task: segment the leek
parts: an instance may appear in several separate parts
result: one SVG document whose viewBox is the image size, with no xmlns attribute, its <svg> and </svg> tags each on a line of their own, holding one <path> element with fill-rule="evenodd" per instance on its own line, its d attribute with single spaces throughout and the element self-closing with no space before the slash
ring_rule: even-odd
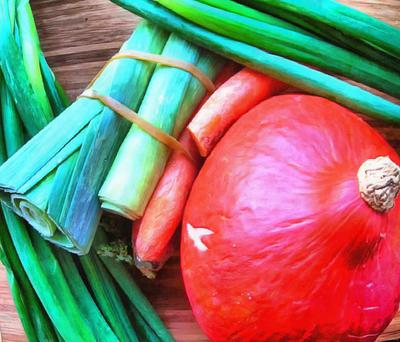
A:
<svg viewBox="0 0 400 342">
<path fill-rule="evenodd" d="M 0 183 L 2 200 L 19 215 L 27 221 L 48 240 L 61 247 L 78 254 L 86 254 L 93 240 L 100 217 L 100 205 L 97 194 L 116 152 L 131 124 L 97 101 L 92 99 L 80 98 L 69 107 L 26 144 L 0 168 Z M 108 66 L 92 86 L 99 94 L 109 95 L 135 109 L 139 106 L 152 73 L 155 67 L 153 63 L 126 59 L 114 61 Z M 167 33 L 146 22 L 142 22 L 131 37 L 122 47 L 121 51 L 133 49 L 155 53 L 160 53 L 167 39 Z M 64 201 L 58 200 L 60 195 Z"/>
<path fill-rule="evenodd" d="M 317 38 L 272 25 L 244 16 L 204 4 L 195 0 L 158 0 L 158 2 L 185 18 L 216 33 L 250 44 L 278 55 L 317 67 L 327 71 L 335 73 L 370 86 L 394 96 L 400 97 L 400 75 L 394 71 L 388 69 L 354 53 Z"/>
<path fill-rule="evenodd" d="M 113 212 L 128 218 L 135 219 L 141 217 L 158 181 L 162 174 L 170 152 L 168 147 L 134 125 L 133 124 L 120 148 L 110 171 L 99 193 L 103 209 Z M 189 93 L 188 90 L 197 90 L 189 87 L 191 81 L 194 77 L 186 71 L 167 66 L 160 65 L 156 68 L 138 113 L 147 121 L 169 134 L 173 133 L 178 114 L 186 116 L 190 115 L 204 95 L 204 90 L 195 96 L 194 92 Z M 220 58 L 214 57 L 176 36 L 172 34 L 163 51 L 162 55 L 195 64 L 205 72 L 210 78 L 214 78 L 222 63 Z M 180 109 L 185 99 L 189 100 L 189 106 L 186 106 L 186 113 L 180 113 Z M 198 88 L 203 86 L 196 80 Z M 211 57 L 212 63 L 208 63 Z"/>
<path fill-rule="evenodd" d="M 71 255 L 60 249 L 54 249 L 33 231 L 29 234 L 25 225 L 9 208 L 3 207 L 10 235 L 0 216 L 0 260 L 5 263 L 14 297 L 23 325 L 30 341 L 55 341 L 59 340 L 94 341 L 135 341 L 136 334 L 131 325 L 114 283 L 96 255 L 92 253 L 81 260 L 86 278 L 86 284 Z M 8 122 L 0 131 L 0 162 L 6 160 L 6 149 L 9 156 L 16 152 L 23 142 L 24 136 L 23 129 L 10 93 L 3 83 L 0 75 L 0 95 L 3 123 Z M 39 181 L 41 185 L 28 195 L 40 203 L 46 203 L 48 195 L 54 199 L 52 209 L 60 207 L 61 203 L 56 201 L 55 192 L 64 193 L 63 185 L 68 185 L 72 177 L 72 171 L 81 164 L 76 163 L 83 146 L 75 148 L 65 149 L 72 152 L 62 164 Z M 40 53 L 40 65 L 47 96 L 55 100 L 50 102 L 55 113 L 60 112 L 68 101 L 47 64 L 42 53 Z M 90 137 L 95 134 L 102 116 L 98 115 L 81 132 L 81 143 L 89 146 Z M 3 129 L 7 141 L 4 145 L 2 135 Z M 97 302 L 92 297 L 89 287 L 93 292 Z M 70 192 L 66 191 L 64 198 L 69 196 Z M 63 239 L 57 230 L 57 238 Z M 110 327 L 108 320 L 115 323 Z M 135 320 L 139 320 L 138 314 L 134 316 Z M 54 181 L 58 181 L 57 186 L 53 186 Z M 53 330 L 53 323 L 57 330 Z M 106 301 L 109 296 L 112 300 Z M 40 298 L 36 295 L 35 289 Z"/>
<path fill-rule="evenodd" d="M 362 89 L 334 77 L 282 57 L 271 54 L 250 45 L 216 34 L 187 21 L 170 11 L 150 0 L 111 0 L 115 3 L 140 16 L 156 22 L 161 26 L 171 31 L 178 33 L 185 38 L 248 67 L 258 70 L 300 89 L 330 99 L 347 107 L 357 112 L 361 112 L 373 117 L 388 121 L 400 122 L 400 106 Z"/>
</svg>

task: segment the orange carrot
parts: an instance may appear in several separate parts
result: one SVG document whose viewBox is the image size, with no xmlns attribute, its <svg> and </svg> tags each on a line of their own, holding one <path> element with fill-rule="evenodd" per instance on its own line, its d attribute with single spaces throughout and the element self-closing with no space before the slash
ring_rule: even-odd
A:
<svg viewBox="0 0 400 342">
<path fill-rule="evenodd" d="M 289 86 L 271 77 L 248 68 L 244 68 L 228 80 L 218 89 L 213 93 L 200 109 L 190 123 L 188 129 L 197 145 L 200 155 L 204 157 L 208 155 L 219 140 L 236 120 L 260 102 L 282 91 Z"/>
<path fill-rule="evenodd" d="M 181 136 L 180 141 L 194 158 L 196 163 L 189 161 L 182 153 L 174 152 L 167 163 L 164 173 L 156 188 L 141 220 L 135 221 L 132 227 L 132 245 L 134 246 L 135 264 L 141 270 L 143 274 L 150 278 L 154 278 L 156 271 L 160 269 L 172 253 L 173 249 L 171 239 L 180 223 L 188 194 L 200 167 L 202 161 L 198 153 L 197 148 L 188 131 L 185 129 Z M 228 61 L 217 76 L 215 83 L 217 88 L 224 83 L 239 70 L 240 66 L 238 64 Z M 202 103 L 207 99 L 205 98 Z"/>
<path fill-rule="evenodd" d="M 174 152 L 168 162 L 163 175 L 156 188 L 141 220 L 133 223 L 133 239 L 135 259 L 135 263 L 140 270 L 146 275 L 161 268 L 168 257 L 168 253 L 169 243 L 176 229 L 179 225 L 181 221 L 184 208 L 191 187 L 201 165 L 201 161 L 196 146 L 187 130 L 185 130 L 181 136 L 180 141 L 196 160 L 196 164 L 181 153 Z"/>
</svg>

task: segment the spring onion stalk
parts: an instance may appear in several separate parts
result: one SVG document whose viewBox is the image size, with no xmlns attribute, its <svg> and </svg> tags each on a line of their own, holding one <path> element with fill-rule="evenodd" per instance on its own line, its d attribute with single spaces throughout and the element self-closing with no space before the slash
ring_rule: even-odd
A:
<svg viewBox="0 0 400 342">
<path fill-rule="evenodd" d="M 269 24 L 204 4 L 195 0 L 156 0 L 161 4 L 181 16 L 211 31 L 255 46 L 281 56 L 317 67 L 326 71 L 341 75 L 356 81 L 370 86 L 394 96 L 400 97 L 400 74 L 393 71 L 371 61 L 352 52 L 317 38 L 312 37 Z"/>
<path fill-rule="evenodd" d="M 48 122 L 52 120 L 53 116 L 53 112 L 48 98 L 45 89 L 40 68 L 40 54 L 41 50 L 40 48 L 39 39 L 30 5 L 28 0 L 19 0 L 18 2 L 16 16 L 18 24 L 21 47 L 25 69 L 27 72 L 28 78 L 32 86 L 33 91 L 40 102 L 43 111 L 42 115 Z"/>
<path fill-rule="evenodd" d="M 284 0 L 280 1 L 270 0 L 249 0 L 246 4 L 254 5 L 268 12 L 270 8 L 279 9 L 282 13 L 285 11 L 291 14 L 295 14 L 307 19 L 335 28 L 349 36 L 359 40 L 367 42 L 373 46 L 377 47 L 400 59 L 400 30 L 382 21 L 356 10 L 332 0 L 315 1 L 303 0 Z"/>
<path fill-rule="evenodd" d="M 100 218 L 101 210 L 97 195 L 100 187 L 119 147 L 131 124 L 95 99 L 79 98 L 25 145 L 0 168 L 0 194 L 4 202 L 27 221 L 48 240 L 61 247 L 77 254 L 86 254 L 90 248 Z M 145 62 L 137 60 L 120 59 L 109 64 L 91 88 L 99 93 L 110 96 L 137 111 L 155 67 L 154 63 Z M 121 51 L 133 49 L 157 54 L 161 52 L 168 37 L 166 32 L 146 22 L 142 22 L 121 49 Z"/>
<path fill-rule="evenodd" d="M 245 6 L 232 0 L 198 0 L 198 2 L 212 6 L 218 8 L 250 18 L 272 25 L 305 34 L 310 36 L 314 35 L 306 30 L 305 30 L 298 26 L 274 16 L 267 13 L 264 13 L 250 7 Z"/>
<path fill-rule="evenodd" d="M 23 272 L 22 268 L 19 268 L 20 264 L 18 257 L 12 247 L 12 242 L 8 233 L 6 224 L 2 213 L 0 213 L 0 262 L 4 265 L 12 297 L 23 327 L 29 341 L 39 341 L 33 325 L 32 317 L 30 316 L 26 301 L 27 301 L 22 288 L 21 277 L 17 278 L 16 272 L 20 272 L 20 276 Z M 3 127 L 0 126 L 0 163 L 3 163 L 6 159 L 6 149 L 3 137 Z M 0 87 L 5 86 L 0 73 Z M 3 99 L 0 99 L 1 105 L 1 109 L 3 109 Z"/>
<path fill-rule="evenodd" d="M 1 215 L 0 220 L 0 261 L 4 266 L 6 271 L 8 283 L 15 306 L 21 321 L 23 327 L 27 337 L 30 342 L 39 341 L 34 328 L 32 320 L 29 314 L 29 310 L 26 303 L 21 285 L 17 279 L 16 275 L 14 271 L 17 264 L 17 261 L 14 259 L 16 255 L 11 256 L 6 252 L 5 248 L 8 248 L 7 243 L 10 243 L 6 225 L 3 217 Z"/>
<path fill-rule="evenodd" d="M 124 265 L 112 258 L 100 254 L 99 256 L 104 265 L 131 303 L 141 315 L 143 319 L 159 338 L 163 342 L 172 342 L 175 340 L 166 328 L 158 315 L 135 282 L 131 274 L 124 266 Z M 108 243 L 105 233 L 99 228 L 94 243 L 94 247 L 97 252 L 103 245 Z"/>
<path fill-rule="evenodd" d="M 13 98 L 24 125 L 29 135 L 32 136 L 41 130 L 49 121 L 48 117 L 43 116 L 43 107 L 39 99 L 33 89 L 28 77 L 23 60 L 22 54 L 13 33 L 13 28 L 10 21 L 8 1 L 0 1 L 0 52 L 0 66 L 8 88 Z"/>
<path fill-rule="evenodd" d="M 141 341 L 152 342 L 159 342 L 161 341 L 151 328 L 149 326 L 140 314 L 132 303 L 129 303 L 129 311 L 135 322 L 135 327 Z"/>
<path fill-rule="evenodd" d="M 43 79 L 45 89 L 51 105 L 54 115 L 60 114 L 66 107 L 70 105 L 70 102 L 68 97 L 55 77 L 46 60 L 43 52 L 40 52 L 40 67 Z"/>
<path fill-rule="evenodd" d="M 138 339 L 130 321 L 126 310 L 111 277 L 94 251 L 90 251 L 88 254 L 79 258 L 80 263 L 84 271 L 93 293 L 104 315 L 118 338 L 119 341 L 138 341 Z"/>
<path fill-rule="evenodd" d="M 113 2 L 140 16 L 156 22 L 166 29 L 178 33 L 183 37 L 195 43 L 249 67 L 272 76 L 279 80 L 310 93 L 330 99 L 351 109 L 382 120 L 400 122 L 400 106 L 362 89 L 339 79 L 285 58 L 268 53 L 255 47 L 214 33 L 183 19 L 179 16 L 150 0 L 113 0 Z"/>
<path fill-rule="evenodd" d="M 10 92 L 9 92 L 5 83 L 0 82 L 1 116 L 2 121 L 3 125 L 3 130 L 7 155 L 11 156 L 23 145 L 24 141 L 24 136 L 21 122 L 12 98 Z"/>
<path fill-rule="evenodd" d="M 382 51 L 371 46 L 364 42 L 348 36 L 336 29 L 326 25 L 322 25 L 316 22 L 310 23 L 303 18 L 287 11 L 282 11 L 270 6 L 268 8 L 268 14 L 244 5 L 246 1 L 241 4 L 231 0 L 200 0 L 202 3 L 244 16 L 269 24 L 274 25 L 311 36 L 322 38 L 347 49 L 355 52 L 375 62 L 400 72 L 400 64 L 398 59 L 386 54 Z M 279 21 L 277 18 L 284 19 Z M 273 21 L 269 20 L 273 17 Z"/>
<path fill-rule="evenodd" d="M 120 148 L 109 173 L 99 193 L 103 209 L 113 212 L 128 218 L 135 219 L 141 217 L 148 202 L 163 172 L 170 151 L 168 147 L 134 125 L 133 124 Z M 205 91 L 197 92 L 198 88 L 205 89 L 196 79 L 196 87 L 190 87 L 191 80 L 195 77 L 185 71 L 167 66 L 158 66 L 153 75 L 138 113 L 144 119 L 169 134 L 173 134 L 178 115 L 188 117 L 193 111 L 201 99 Z M 171 35 L 163 51 L 162 56 L 171 57 L 194 64 L 201 69 L 212 79 L 222 65 L 222 60 L 203 51 L 175 35 Z M 180 110 L 186 98 L 185 113 Z"/>
<path fill-rule="evenodd" d="M 106 321 L 105 317 L 108 313 L 104 311 L 104 316 L 95 302 L 88 288 L 80 274 L 71 254 L 58 248 L 55 253 L 65 275 L 70 288 L 89 324 L 95 333 L 97 341 L 106 341 L 115 342 L 120 341 Z M 89 284 L 91 285 L 91 281 L 89 280 Z"/>
</svg>

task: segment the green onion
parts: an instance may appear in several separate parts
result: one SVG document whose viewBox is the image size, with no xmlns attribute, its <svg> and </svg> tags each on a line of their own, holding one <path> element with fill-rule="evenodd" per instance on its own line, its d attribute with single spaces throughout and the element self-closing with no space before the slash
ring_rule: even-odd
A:
<svg viewBox="0 0 400 342">
<path fill-rule="evenodd" d="M 400 59 L 400 30 L 382 21 L 332 0 L 317 1 L 319 2 L 304 0 L 282 0 L 278 1 L 272 0 L 248 0 L 246 4 L 254 5 L 268 12 L 271 8 L 280 10 L 280 14 L 286 12 L 316 22 L 332 27 L 349 36 L 368 43 L 372 46 L 377 47 Z"/>
<path fill-rule="evenodd" d="M 383 91 L 391 95 L 400 97 L 400 75 L 395 72 L 375 63 L 352 52 L 336 46 L 320 39 L 272 25 L 237 14 L 206 5 L 194 0 L 156 0 L 161 4 L 185 18 L 212 31 L 230 38 L 239 40 L 281 56 L 318 67 L 327 71 L 341 75 Z"/>
<path fill-rule="evenodd" d="M 99 309 L 93 299 L 86 285 L 83 280 L 75 263 L 70 253 L 58 249 L 55 252 L 73 294 L 93 331 L 95 332 L 97 341 L 120 341 L 106 321 L 104 316 L 112 315 L 112 312 L 105 312 L 103 309 L 104 317 Z M 91 282 L 89 279 L 89 284 L 93 287 Z"/>
<path fill-rule="evenodd" d="M 96 254 L 91 250 L 89 254 L 81 257 L 79 259 L 89 283 L 92 291 L 104 315 L 120 341 L 138 341 L 136 334 L 128 318 L 128 314 L 116 289 L 113 281 Z"/>
<path fill-rule="evenodd" d="M 282 57 L 271 54 L 252 46 L 211 32 L 185 20 L 152 1 L 148 0 L 112 0 L 117 4 L 138 15 L 157 22 L 160 26 L 177 33 L 189 40 L 235 61 L 269 75 L 300 89 L 335 101 L 355 111 L 362 112 L 373 117 L 389 121 L 400 122 L 400 106 L 362 89 L 339 79 Z"/>
<path fill-rule="evenodd" d="M 2 199 L 18 214 L 26 220 L 48 240 L 63 248 L 78 254 L 84 254 L 88 252 L 96 231 L 101 212 L 97 194 L 118 149 L 130 126 L 128 122 L 96 100 L 79 98 L 25 145 L 0 168 L 0 183 Z M 154 63 L 123 59 L 114 61 L 108 65 L 92 87 L 99 93 L 110 96 L 134 109 L 139 106 L 155 66 Z M 144 21 L 123 46 L 121 51 L 133 49 L 155 53 L 161 52 L 167 39 L 167 33 Z"/>
<path fill-rule="evenodd" d="M 0 81 L 0 87 L 1 109 L 3 127 L 5 143 L 8 157 L 12 155 L 24 144 L 24 136 L 21 122 L 18 114 L 15 107 L 14 102 L 8 89 L 5 83 Z"/>
<path fill-rule="evenodd" d="M 43 116 L 43 107 L 40 100 L 34 92 L 26 71 L 22 55 L 13 34 L 13 28 L 10 22 L 9 9 L 8 1 L 2 1 L 0 4 L 0 52 L 0 66 L 2 71 L 8 88 L 14 100 L 25 127 L 29 135 L 33 136 L 49 122 L 49 118 Z"/>
<path fill-rule="evenodd" d="M 42 115 L 48 122 L 53 118 L 53 114 L 51 106 L 45 90 L 41 72 L 40 71 L 40 52 L 41 52 L 39 40 L 31 8 L 28 0 L 19 0 L 17 7 L 17 19 L 22 52 L 26 71 L 33 90 L 41 104 L 43 112 Z"/>
<path fill-rule="evenodd" d="M 133 317 L 135 321 L 135 327 L 139 336 L 141 341 L 152 342 L 159 342 L 161 341 L 155 333 L 146 322 L 132 303 L 130 303 L 129 308 L 130 312 Z"/>
<path fill-rule="evenodd" d="M 236 2 L 232 0 L 198 0 L 208 5 L 257 20 L 267 24 L 271 24 L 311 36 L 322 38 L 342 47 L 359 54 L 384 66 L 400 72 L 400 65 L 399 60 L 394 57 L 387 54 L 382 51 L 371 46 L 364 42 L 344 34 L 335 28 L 316 22 L 309 23 L 309 20 L 290 12 L 268 6 L 268 13 L 264 13 L 252 8 Z M 262 9 L 259 5 L 258 8 Z M 278 18 L 281 18 L 280 22 Z"/>
<path fill-rule="evenodd" d="M 14 270 L 17 270 L 19 260 L 17 254 L 11 255 L 6 249 L 12 250 L 12 243 L 8 234 L 6 225 L 2 216 L 0 218 L 0 261 L 4 266 L 5 268 L 10 289 L 15 305 L 23 327 L 29 341 L 39 341 L 31 318 L 29 314 L 29 310 L 26 301 L 22 287 L 18 280 Z"/>
<path fill-rule="evenodd" d="M 119 150 L 112 167 L 99 193 L 102 204 L 102 208 L 132 219 L 140 218 L 163 172 L 170 151 L 168 147 L 134 125 L 133 124 Z M 167 66 L 160 65 L 156 69 L 150 82 L 138 113 L 147 121 L 169 134 L 173 134 L 178 114 L 187 117 L 192 113 L 204 94 L 204 90 L 200 93 L 188 93 L 189 85 L 194 77 L 186 71 Z M 221 65 L 221 59 L 214 57 L 212 64 L 201 65 L 204 61 L 209 62 L 210 56 L 191 44 L 172 34 L 162 52 L 163 56 L 171 57 L 197 65 L 212 79 Z M 185 99 L 189 102 L 185 109 L 186 113 L 179 112 Z M 190 91 L 204 87 L 197 81 L 197 88 Z"/>
<path fill-rule="evenodd" d="M 198 0 L 198 2 L 212 6 L 218 8 L 250 18 L 272 25 L 311 36 L 313 35 L 312 33 L 307 31 L 296 25 L 273 16 L 267 13 L 264 13 L 238 3 L 232 0 Z"/>
<path fill-rule="evenodd" d="M 53 111 L 55 115 L 60 114 L 70 103 L 69 99 L 59 83 L 58 82 L 48 64 L 43 53 L 44 52 L 40 52 L 40 66 L 44 83 L 45 89 L 51 105 Z"/>
<path fill-rule="evenodd" d="M 163 323 L 147 299 L 136 284 L 132 276 L 121 263 L 110 257 L 99 255 L 101 260 L 114 279 L 119 285 L 121 289 L 125 294 L 131 303 L 141 315 L 143 319 L 159 338 L 164 342 L 174 341 L 173 337 L 165 327 Z M 104 232 L 99 228 L 94 245 L 95 250 L 99 249 L 102 245 L 107 244 L 107 238 Z"/>
</svg>

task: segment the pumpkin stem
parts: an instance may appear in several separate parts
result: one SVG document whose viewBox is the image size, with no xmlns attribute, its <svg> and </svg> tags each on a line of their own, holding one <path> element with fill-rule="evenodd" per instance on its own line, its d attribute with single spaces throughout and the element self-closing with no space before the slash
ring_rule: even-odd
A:
<svg viewBox="0 0 400 342">
<path fill-rule="evenodd" d="M 386 212 L 394 206 L 396 197 L 398 195 L 400 188 L 400 167 L 392 161 L 389 157 L 385 156 L 386 157 L 381 156 L 374 159 L 369 159 L 364 162 L 359 169 L 357 174 L 359 185 L 359 191 L 361 196 L 368 204 L 373 209 L 382 213 Z"/>
</svg>

